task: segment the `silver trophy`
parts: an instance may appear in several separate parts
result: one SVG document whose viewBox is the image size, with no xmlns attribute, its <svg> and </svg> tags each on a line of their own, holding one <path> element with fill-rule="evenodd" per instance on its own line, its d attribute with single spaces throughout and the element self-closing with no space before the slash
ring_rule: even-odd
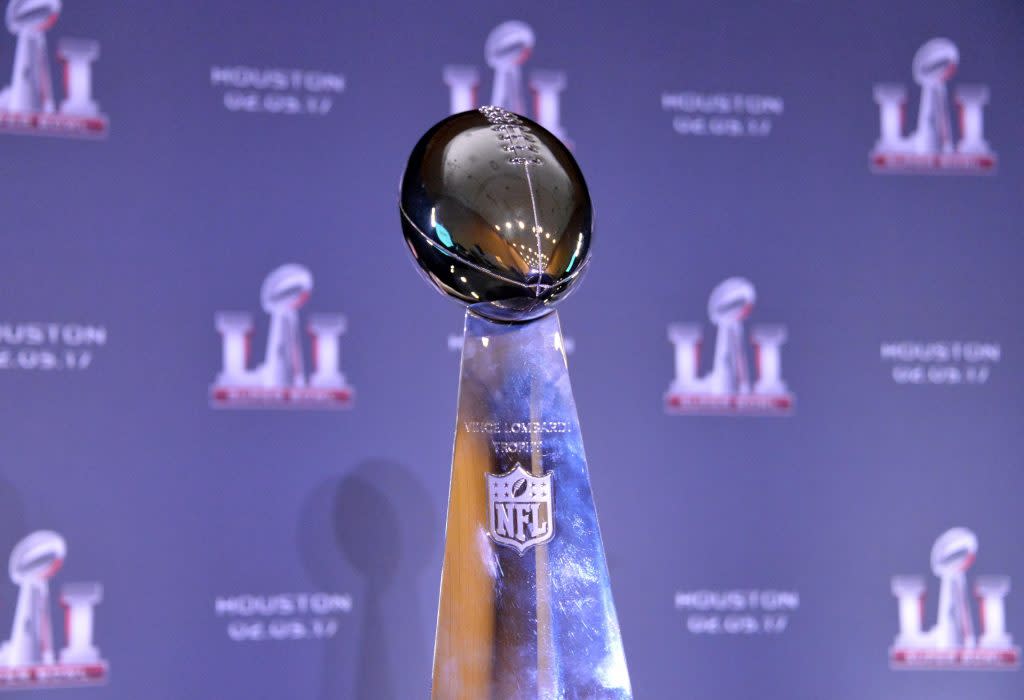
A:
<svg viewBox="0 0 1024 700">
<path fill-rule="evenodd" d="M 530 120 L 500 108 L 488 107 L 451 116 L 430 129 L 413 149 L 402 183 L 400 210 L 406 241 L 422 272 L 437 289 L 467 305 L 456 430 L 435 651 L 432 697 L 436 700 L 626 700 L 632 695 L 565 357 L 565 344 L 554 305 L 572 291 L 587 267 L 593 214 L 586 184 L 572 155 L 554 135 Z"/>
</svg>

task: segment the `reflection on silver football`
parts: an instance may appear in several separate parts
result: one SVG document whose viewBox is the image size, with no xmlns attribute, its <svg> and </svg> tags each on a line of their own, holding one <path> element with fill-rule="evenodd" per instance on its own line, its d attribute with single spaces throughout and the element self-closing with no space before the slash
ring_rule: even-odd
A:
<svg viewBox="0 0 1024 700">
<path fill-rule="evenodd" d="M 400 210 L 405 238 L 416 261 L 429 280 L 444 293 L 464 303 L 478 314 L 498 321 L 525 321 L 544 315 L 573 288 L 586 268 L 592 235 L 592 207 L 585 181 L 571 153 L 554 135 L 529 119 L 492 106 L 448 117 L 429 130 L 414 148 L 401 183 Z"/>
</svg>

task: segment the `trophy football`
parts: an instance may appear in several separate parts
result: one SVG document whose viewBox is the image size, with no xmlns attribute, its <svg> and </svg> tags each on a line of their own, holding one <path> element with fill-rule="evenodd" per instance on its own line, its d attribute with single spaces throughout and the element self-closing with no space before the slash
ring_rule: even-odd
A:
<svg viewBox="0 0 1024 700">
<path fill-rule="evenodd" d="M 434 657 L 433 700 L 630 700 L 632 693 L 568 373 L 561 330 L 554 306 L 576 287 L 587 266 L 592 227 L 592 208 L 586 184 L 571 153 L 554 135 L 528 119 L 494 106 L 447 117 L 428 131 L 413 149 L 401 185 L 400 212 L 406 241 L 422 272 L 441 292 L 467 305 L 445 547 Z"/>
</svg>

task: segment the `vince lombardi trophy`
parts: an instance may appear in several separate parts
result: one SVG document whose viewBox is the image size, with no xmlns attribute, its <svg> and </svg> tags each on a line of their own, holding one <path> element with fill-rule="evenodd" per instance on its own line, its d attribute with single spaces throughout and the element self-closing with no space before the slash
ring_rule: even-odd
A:
<svg viewBox="0 0 1024 700">
<path fill-rule="evenodd" d="M 631 700 L 632 694 L 564 351 L 564 340 L 554 306 L 577 286 L 587 267 L 592 228 L 592 205 L 582 173 L 568 149 L 550 132 L 526 118 L 495 106 L 449 116 L 426 132 L 412 151 L 401 185 L 400 212 L 406 242 L 422 273 L 437 289 L 467 306 L 444 558 L 435 647 L 432 699 L 442 700 Z"/>
</svg>

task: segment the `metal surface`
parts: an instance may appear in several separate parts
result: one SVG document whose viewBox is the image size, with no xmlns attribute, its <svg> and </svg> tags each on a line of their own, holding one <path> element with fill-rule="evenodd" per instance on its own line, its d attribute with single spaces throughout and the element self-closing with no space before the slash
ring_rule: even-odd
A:
<svg viewBox="0 0 1024 700">
<path fill-rule="evenodd" d="M 400 208 L 403 230 L 412 254 L 429 280 L 445 294 L 459 300 L 483 316 L 499 320 L 527 320 L 544 315 L 572 289 L 586 267 L 592 234 L 592 208 L 586 184 L 572 154 L 555 136 L 531 120 L 495 107 L 485 107 L 446 118 L 428 131 L 412 151 L 402 182 Z"/>
<path fill-rule="evenodd" d="M 446 544 L 438 618 L 432 698 L 442 700 L 625 700 L 632 695 L 565 357 L 557 313 L 526 324 L 498 324 L 468 312 L 466 318 Z"/>
</svg>

